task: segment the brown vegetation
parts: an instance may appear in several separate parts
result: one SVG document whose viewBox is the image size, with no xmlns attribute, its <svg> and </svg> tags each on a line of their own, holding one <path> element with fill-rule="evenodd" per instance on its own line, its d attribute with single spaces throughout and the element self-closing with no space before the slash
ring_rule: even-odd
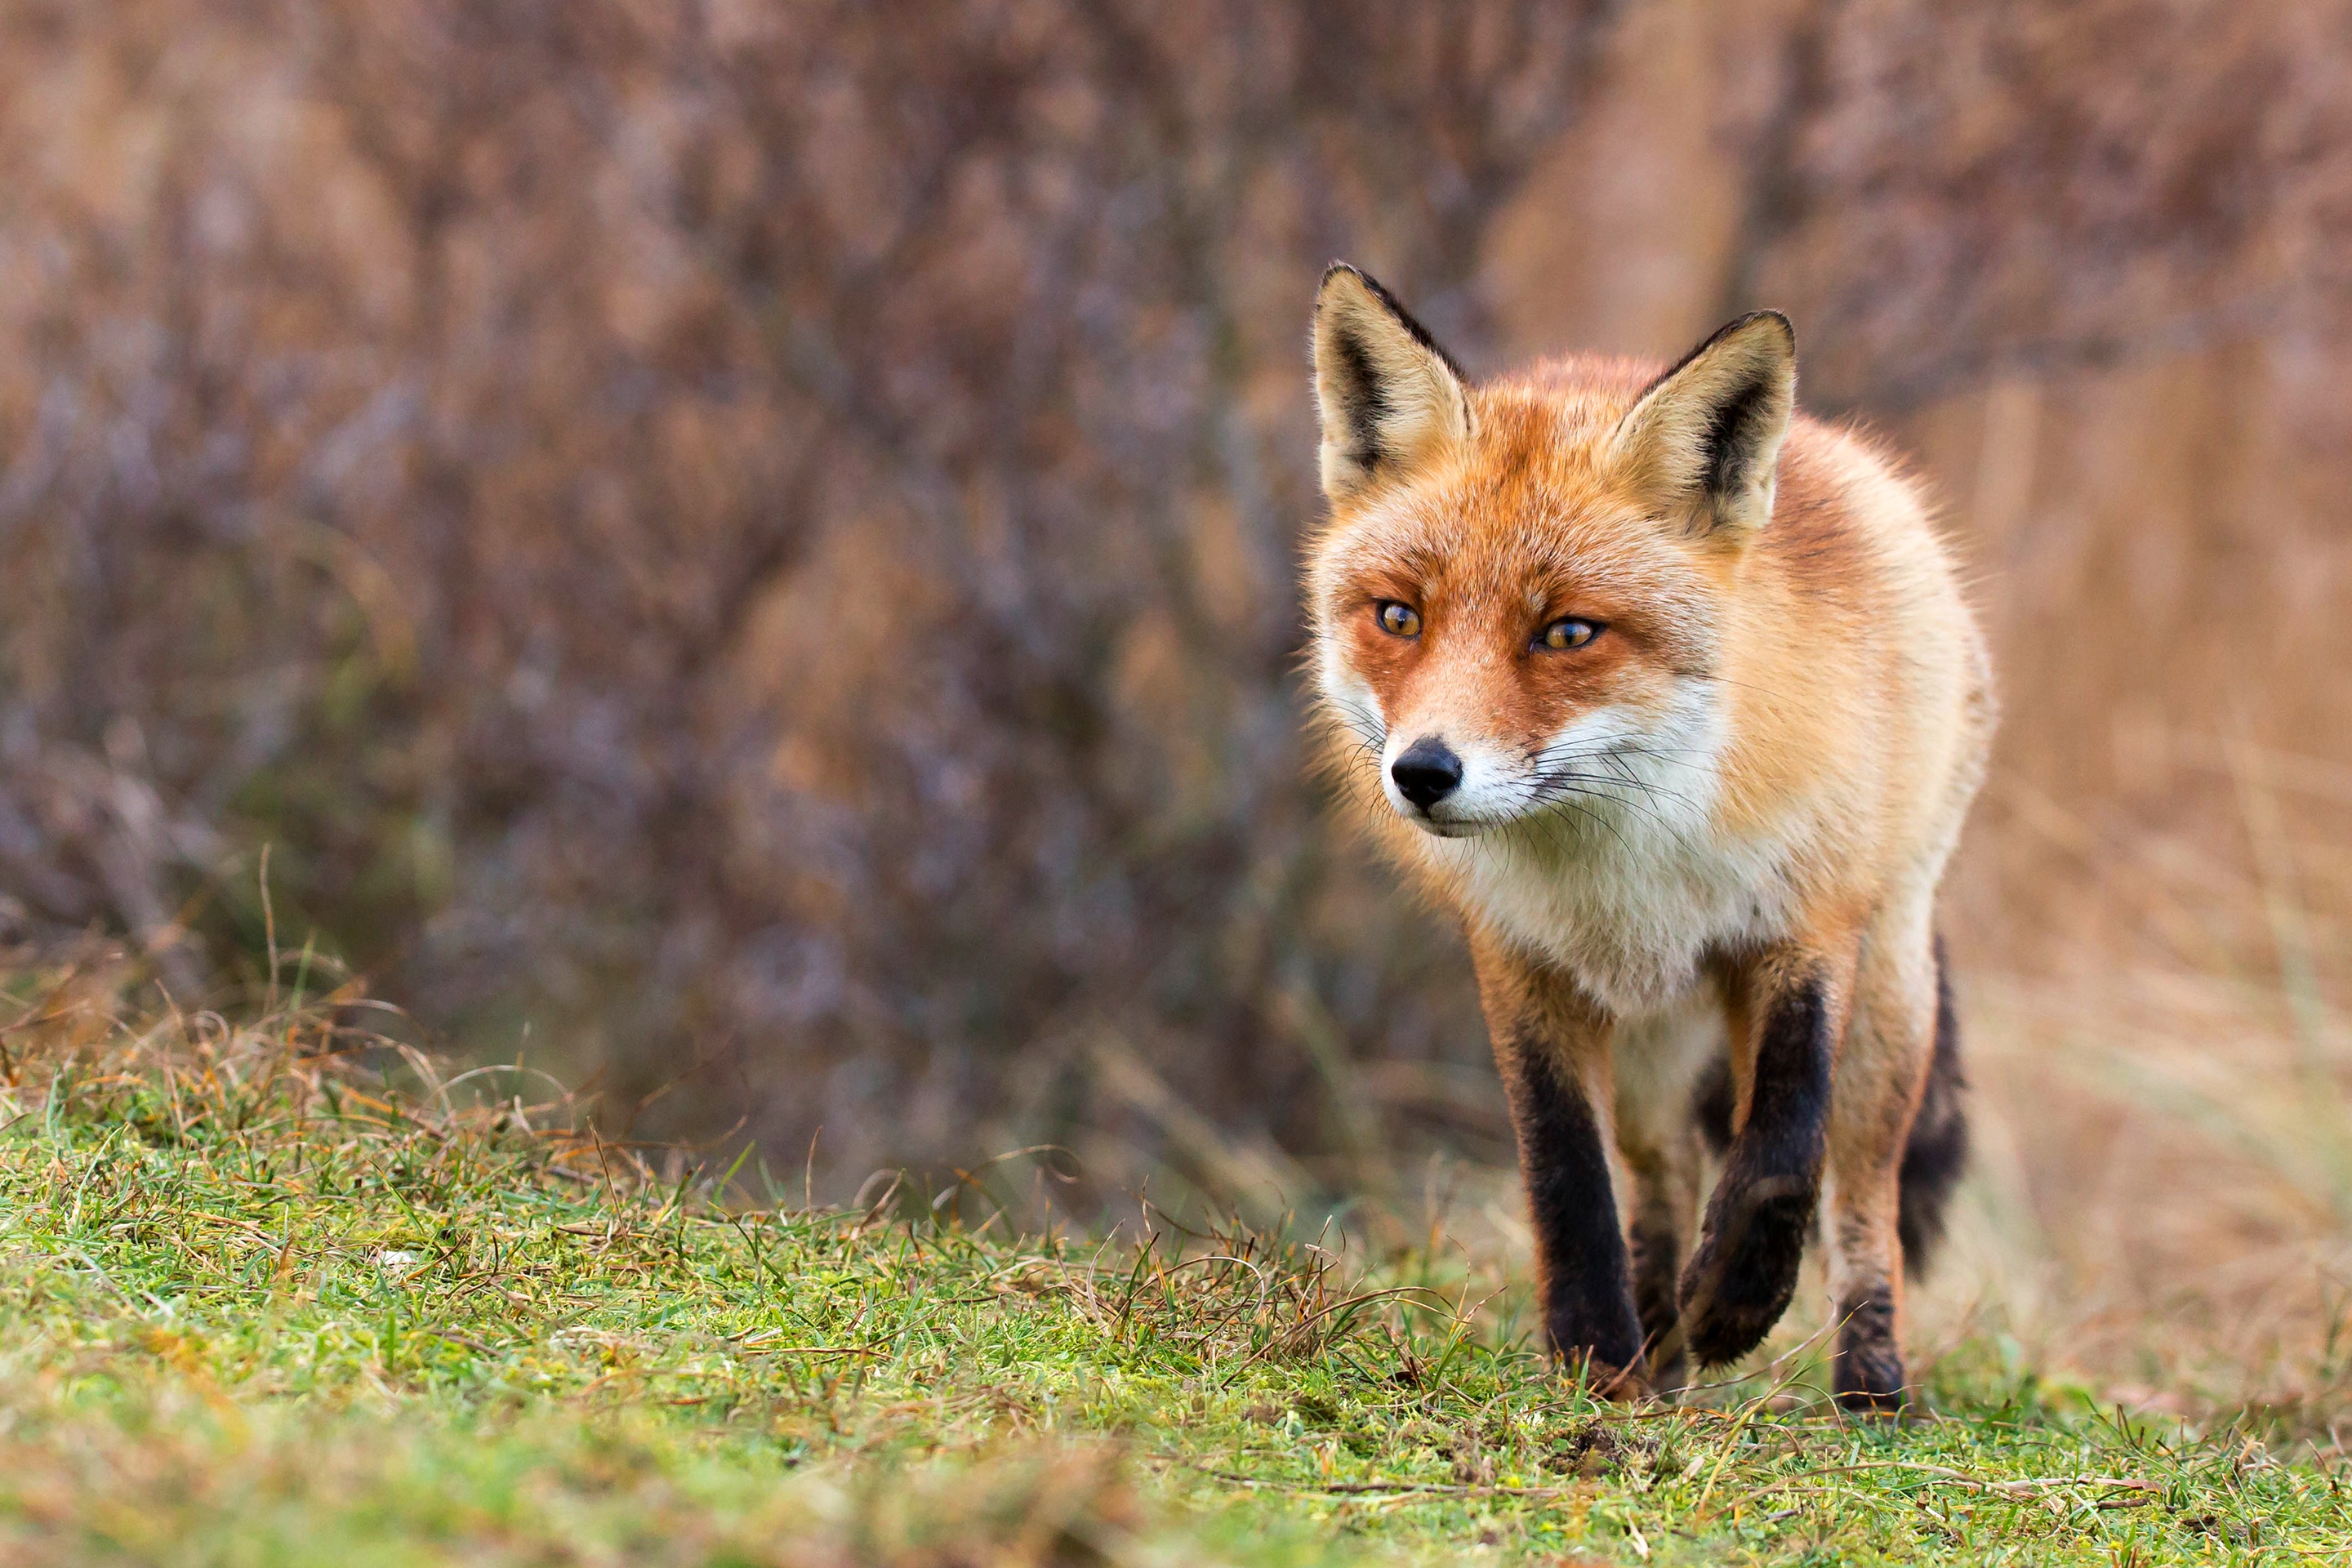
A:
<svg viewBox="0 0 2352 1568">
<path fill-rule="evenodd" d="M 1974 4 L 1178 5 L 1117 0 L 691 6 L 17 1 L 0 15 L 0 921 L 39 942 L 94 924 L 153 944 L 181 990 L 262 969 L 261 846 L 285 946 L 316 937 L 467 1047 L 611 1077 L 664 1132 L 751 1125 L 790 1164 L 821 1125 L 820 1174 L 1058 1141 L 1115 1184 L 1167 1161 L 1206 1187 L 1397 1183 L 1400 1149 L 1495 1152 L 1496 1104 L 1460 951 L 1324 825 L 1299 760 L 1293 544 L 1316 514 L 1302 333 L 1321 262 L 1362 261 L 1484 369 L 1565 343 L 1667 353 L 1750 302 L 1796 317 L 1809 404 L 1872 419 L 1920 457 L 1977 568 L 2008 691 L 2003 748 L 1949 903 L 1985 1110 L 1976 1272 L 1954 1271 L 2099 1355 L 2084 1314 L 2175 1298 L 2237 1364 L 2304 1334 L 2352 1227 L 2346 985 L 2352 971 L 2352 17 L 2342 5 Z"/>
</svg>

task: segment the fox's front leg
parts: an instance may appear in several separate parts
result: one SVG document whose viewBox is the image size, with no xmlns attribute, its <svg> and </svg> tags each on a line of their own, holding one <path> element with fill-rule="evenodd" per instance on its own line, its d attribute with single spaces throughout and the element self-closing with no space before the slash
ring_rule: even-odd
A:
<svg viewBox="0 0 2352 1568">
<path fill-rule="evenodd" d="M 1611 1024 L 1563 979 L 1507 952 L 1477 943 L 1477 966 L 1490 1035 L 1511 1110 L 1534 1234 L 1545 1326 L 1553 1354 L 1568 1366 L 1585 1364 L 1593 1388 L 1618 1398 L 1634 1397 L 1648 1392 L 1643 1371 L 1643 1335 L 1631 1291 L 1626 1243 L 1612 1177 Z"/>
<path fill-rule="evenodd" d="M 1700 1239 L 1683 1275 L 1680 1291 L 1688 1347 L 1703 1365 L 1733 1362 L 1759 1343 L 1783 1313 L 1793 1293 L 1806 1240 L 1814 1224 L 1824 1157 L 1833 1066 L 1853 990 L 1853 944 L 1844 941 L 1777 950 L 1746 964 L 1732 977 L 1730 1033 L 1736 1096 L 1735 1134 L 1703 1221 Z"/>
</svg>

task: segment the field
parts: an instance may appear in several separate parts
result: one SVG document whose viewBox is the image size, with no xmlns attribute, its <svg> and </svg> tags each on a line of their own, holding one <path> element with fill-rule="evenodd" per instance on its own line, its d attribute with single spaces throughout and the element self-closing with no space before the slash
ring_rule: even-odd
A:
<svg viewBox="0 0 2352 1568">
<path fill-rule="evenodd" d="M 100 954 L 75 967 L 13 975 L 5 1014 L 6 1131 L 0 1138 L 0 1552 L 12 1563 L 1310 1563 L 1349 1562 L 2342 1562 L 2352 1545 L 2343 1455 L 2292 1409 L 2190 1422 L 2131 1415 L 1986 1331 L 1932 1351 L 1916 1418 L 1853 1424 L 1827 1408 L 1801 1328 L 1783 1331 L 1770 1363 L 1672 1405 L 1598 1405 L 1534 1353 L 1520 1289 L 1494 1255 L 1432 1231 L 1418 1247 L 1349 1245 L 1342 1225 L 1188 1231 L 1148 1206 L 1108 1235 L 1003 1226 L 1015 1163 L 962 1174 L 929 1194 L 891 1183 L 855 1209 L 808 1205 L 792 1173 L 608 1144 L 528 1067 L 456 1074 L 374 1031 L 387 1020 L 348 996 L 257 998 L 244 1021 L 183 1011 Z M 2314 1373 L 2342 1387 L 2344 1346 Z"/>
<path fill-rule="evenodd" d="M 2342 1561 L 2352 1369 L 2352 55 L 2348 0 L 1357 2 L 996 0 L 465 5 L 447 0 L 14 0 L 0 21 L 0 1561 L 1233 1562 L 1477 1555 L 1498 1561 Z M 1975 1137 L 1948 1248 L 1910 1301 L 1918 1418 L 1856 1427 L 1819 1408 L 1816 1283 L 1744 1375 L 1668 1410 L 1602 1410 L 1556 1381 L 1528 1338 L 1528 1237 L 1466 952 L 1341 829 L 1304 754 L 1299 552 L 1322 514 L 1304 339 L 1316 278 L 1337 257 L 1381 276 L 1480 377 L 1571 347 L 1671 359 L 1734 313 L 1771 305 L 1799 323 L 1804 406 L 1875 431 L 1929 486 L 1995 652 L 2004 711 L 1993 765 L 1944 890 Z"/>
</svg>

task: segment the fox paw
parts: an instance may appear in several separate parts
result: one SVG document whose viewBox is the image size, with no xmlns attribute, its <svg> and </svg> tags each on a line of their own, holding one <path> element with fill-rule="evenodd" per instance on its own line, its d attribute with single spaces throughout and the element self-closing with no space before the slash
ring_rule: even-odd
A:
<svg viewBox="0 0 2352 1568">
<path fill-rule="evenodd" d="M 1738 1207 L 1745 1223 L 1727 1227 L 1723 1216 L 1729 1205 L 1720 1196 L 1710 1209 L 1700 1242 L 1682 1275 L 1679 1291 L 1687 1349 L 1701 1365 L 1718 1365 L 1737 1360 L 1759 1344 L 1784 1312 L 1793 1295 L 1814 1208 L 1812 1192 L 1769 1197 Z M 1727 1247 L 1722 1237 L 1727 1228 L 1734 1234 Z"/>
<path fill-rule="evenodd" d="M 1571 1378 L 1580 1378 L 1595 1395 L 1616 1403 L 1639 1404 L 1653 1398 L 1654 1391 L 1641 1363 L 1621 1367 L 1586 1351 L 1561 1355 L 1562 1370 Z"/>
<path fill-rule="evenodd" d="M 1833 1390 L 1839 1405 L 1852 1412 L 1874 1414 L 1896 1414 L 1907 1402 L 1906 1365 L 1895 1333 L 1895 1315 L 1891 1300 L 1885 1293 L 1874 1293 L 1844 1307 L 1832 1372 Z"/>
</svg>

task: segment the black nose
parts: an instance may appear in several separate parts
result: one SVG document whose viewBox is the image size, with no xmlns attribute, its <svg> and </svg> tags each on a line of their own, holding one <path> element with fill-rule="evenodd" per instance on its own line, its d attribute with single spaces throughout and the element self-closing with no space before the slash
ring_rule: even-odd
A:
<svg viewBox="0 0 2352 1568">
<path fill-rule="evenodd" d="M 1444 742 L 1432 737 L 1416 741 L 1391 764 L 1391 774 L 1400 792 L 1409 801 L 1424 811 L 1454 792 L 1464 778 L 1460 760 Z"/>
</svg>

